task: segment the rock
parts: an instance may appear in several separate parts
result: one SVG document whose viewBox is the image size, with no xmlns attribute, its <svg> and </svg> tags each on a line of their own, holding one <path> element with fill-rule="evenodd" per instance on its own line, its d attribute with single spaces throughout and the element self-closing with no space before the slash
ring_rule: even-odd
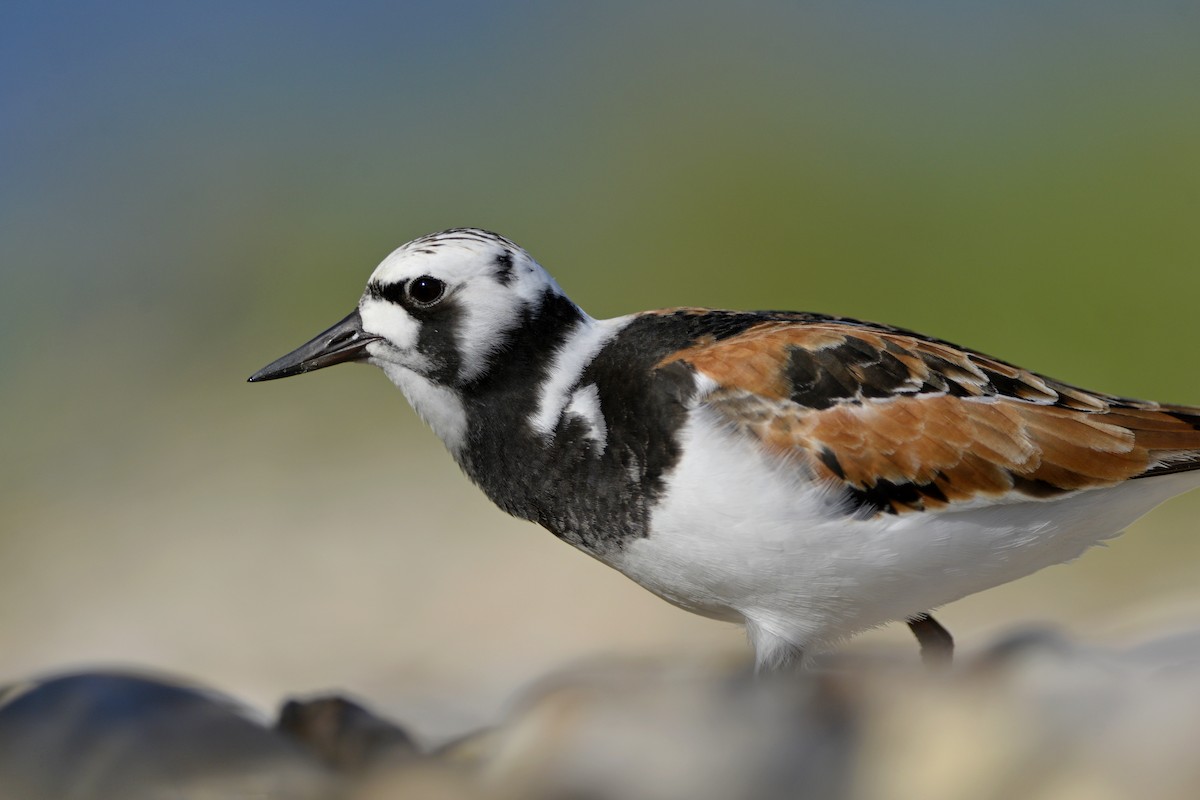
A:
<svg viewBox="0 0 1200 800">
<path fill-rule="evenodd" d="M 146 800 L 250 797 L 304 800 L 327 797 L 336 785 L 334 779 L 312 756 L 285 738 L 250 718 L 232 700 L 167 679 L 122 673 L 91 672 L 51 678 L 9 688 L 0 695 L 0 798 L 27 800 Z"/>
<path fill-rule="evenodd" d="M 414 743 L 404 730 L 395 724 L 372 713 L 353 701 L 334 695 L 286 702 L 281 709 L 276 729 L 306 749 L 327 766 L 339 772 L 350 774 L 361 774 L 387 761 L 404 761 L 418 757 Z"/>
<path fill-rule="evenodd" d="M 275 731 L 256 723 L 227 699 L 163 679 L 92 673 L 38 682 L 0 694 L 0 798 L 113 799 L 243 797 L 313 800 L 555 800 L 578 797 L 593 800 L 887 800 L 912 797 L 924 800 L 1049 800 L 1053 798 L 1192 800 L 1200 783 L 1200 633 L 1187 633 L 1121 649 L 1085 645 L 1056 634 L 1036 630 L 1012 635 L 976 652 L 965 651 L 951 670 L 929 671 L 901 658 L 826 657 L 804 672 L 758 679 L 741 670 L 682 661 L 608 663 L 564 671 L 534 684 L 495 726 L 420 755 L 403 729 L 354 702 L 335 696 L 287 703 Z"/>
</svg>

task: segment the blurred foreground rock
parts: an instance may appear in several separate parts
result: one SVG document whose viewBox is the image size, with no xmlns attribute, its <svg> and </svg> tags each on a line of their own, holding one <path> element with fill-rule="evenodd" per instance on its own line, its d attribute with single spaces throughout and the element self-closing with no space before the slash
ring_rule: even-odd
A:
<svg viewBox="0 0 1200 800">
<path fill-rule="evenodd" d="M 1122 650 L 1085 647 L 1043 633 L 1012 637 L 981 653 L 963 655 L 955 669 L 935 674 L 908 662 L 829 657 L 805 673 L 758 680 L 741 671 L 683 662 L 601 665 L 548 677 L 523 695 L 498 726 L 421 753 L 400 727 L 339 696 L 287 702 L 275 729 L 255 721 L 230 701 L 181 684 L 128 675 L 84 674 L 0 689 L 0 798 L 179 798 L 277 798 L 371 800 L 390 798 L 503 799 L 724 800 L 731 798 L 921 798 L 925 800 L 1027 798 L 1196 798 L 1200 789 L 1200 632 Z"/>
<path fill-rule="evenodd" d="M 303 747 L 326 766 L 343 774 L 360 774 L 390 762 L 407 762 L 418 756 L 415 744 L 405 731 L 354 702 L 340 696 L 328 696 L 303 700 L 288 700 L 281 710 L 276 729 Z"/>
<path fill-rule="evenodd" d="M 335 779 L 298 747 L 252 719 L 232 701 L 183 684 L 154 677 L 129 674 L 84 673 L 0 689 L 0 799 L 18 800 L 140 800 L 146 798 L 274 797 L 307 800 L 330 796 Z"/>
</svg>

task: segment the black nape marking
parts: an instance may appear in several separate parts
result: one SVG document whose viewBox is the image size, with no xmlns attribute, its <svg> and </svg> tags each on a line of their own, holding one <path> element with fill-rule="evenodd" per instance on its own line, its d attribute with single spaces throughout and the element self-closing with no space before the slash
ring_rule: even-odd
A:
<svg viewBox="0 0 1200 800">
<path fill-rule="evenodd" d="M 503 332 L 500 340 L 491 342 L 493 353 L 490 362 L 493 368 L 474 379 L 464 390 L 469 400 L 488 401 L 500 399 L 505 403 L 520 395 L 537 392 L 542 376 L 547 373 L 557 351 L 568 334 L 583 318 L 582 313 L 569 299 L 547 288 L 535 303 L 523 309 L 521 318 L 511 330 Z M 530 413 L 530 409 L 522 409 L 522 413 Z"/>
<path fill-rule="evenodd" d="M 512 281 L 514 277 L 513 270 L 514 261 L 512 252 L 506 249 L 497 256 L 496 261 L 497 268 L 496 277 L 500 284 L 507 287 Z"/>
</svg>

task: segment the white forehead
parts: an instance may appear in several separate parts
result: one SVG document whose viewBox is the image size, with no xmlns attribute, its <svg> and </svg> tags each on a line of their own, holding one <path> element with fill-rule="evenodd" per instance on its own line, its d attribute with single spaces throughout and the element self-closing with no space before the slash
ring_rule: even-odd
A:
<svg viewBox="0 0 1200 800">
<path fill-rule="evenodd" d="M 382 261 L 371 276 L 371 281 L 380 284 L 398 283 L 425 275 L 433 276 L 452 286 L 470 282 L 473 278 L 491 277 L 497 284 L 507 287 L 517 295 L 532 297 L 549 286 L 557 287 L 547 273 L 521 248 L 504 237 L 479 229 L 453 229 L 418 238 L 399 247 Z"/>
</svg>

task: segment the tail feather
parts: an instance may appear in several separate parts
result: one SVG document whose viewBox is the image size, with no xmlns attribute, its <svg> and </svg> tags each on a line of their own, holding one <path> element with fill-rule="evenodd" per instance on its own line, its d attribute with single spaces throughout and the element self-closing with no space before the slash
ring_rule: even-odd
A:
<svg viewBox="0 0 1200 800">
<path fill-rule="evenodd" d="M 1151 464 L 1138 478 L 1180 473 L 1200 470 L 1200 408 L 1193 407 L 1164 405 L 1153 409 L 1117 412 L 1123 417 L 1122 423 L 1134 433 L 1136 442 L 1148 449 L 1153 459 Z"/>
<path fill-rule="evenodd" d="M 1164 454 L 1159 461 L 1142 473 L 1133 477 L 1142 478 L 1200 470 L 1200 451 L 1177 451 Z"/>
</svg>

